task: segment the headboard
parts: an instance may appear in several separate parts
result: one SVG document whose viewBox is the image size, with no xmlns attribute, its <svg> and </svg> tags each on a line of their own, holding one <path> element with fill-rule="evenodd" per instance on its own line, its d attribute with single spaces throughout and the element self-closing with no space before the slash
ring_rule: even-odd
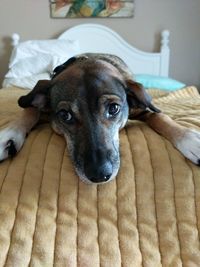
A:
<svg viewBox="0 0 200 267">
<path fill-rule="evenodd" d="M 161 36 L 161 45 L 160 52 L 156 53 L 152 53 L 144 52 L 134 47 L 128 43 L 121 37 L 115 32 L 109 28 L 98 24 L 82 24 L 77 26 L 70 28 L 60 35 L 58 39 L 78 40 L 80 45 L 81 53 L 89 52 L 106 53 L 114 54 L 122 58 L 130 68 L 134 74 L 148 74 L 164 76 L 168 77 L 169 69 L 169 58 L 170 54 L 169 43 L 169 31 L 167 30 L 162 31 Z M 18 44 L 20 38 L 18 34 L 13 34 L 12 38 L 12 42 L 13 46 Z"/>
<path fill-rule="evenodd" d="M 60 35 L 59 39 L 68 39 L 77 40 L 78 38 L 81 48 L 82 53 L 88 52 L 107 53 L 114 54 L 122 58 L 130 68 L 134 74 L 142 73 L 145 74 L 151 74 L 163 76 L 168 76 L 169 68 L 169 52 L 170 52 L 168 44 L 169 44 L 169 31 L 165 30 L 161 33 L 161 48 L 159 53 L 150 53 L 144 52 L 135 48 L 127 42 L 115 32 L 109 28 L 101 25 L 95 24 L 83 24 L 71 28 Z"/>
</svg>

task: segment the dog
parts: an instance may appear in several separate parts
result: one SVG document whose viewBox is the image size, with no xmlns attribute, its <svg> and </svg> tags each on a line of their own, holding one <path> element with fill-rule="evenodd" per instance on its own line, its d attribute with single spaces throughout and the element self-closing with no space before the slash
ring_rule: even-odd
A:
<svg viewBox="0 0 200 267">
<path fill-rule="evenodd" d="M 151 98 L 142 86 L 133 80 L 133 75 L 127 66 L 121 59 L 116 56 L 107 54 L 98 54 L 88 53 L 71 58 L 62 65 L 55 69 L 51 80 L 40 80 L 33 89 L 26 95 L 19 98 L 18 103 L 23 109 L 19 117 L 4 129 L 0 131 L 0 161 L 16 154 L 22 147 L 27 135 L 38 122 L 41 114 L 45 112 L 50 114 L 50 120 L 53 130 L 58 134 L 63 135 L 66 140 L 68 149 L 70 155 L 76 171 L 81 180 L 87 183 L 96 184 L 105 183 L 115 178 L 118 172 L 120 165 L 119 140 L 119 132 L 126 124 L 128 119 L 141 120 L 145 122 L 154 130 L 170 141 L 183 155 L 194 163 L 200 166 L 200 132 L 183 127 L 164 114 L 152 104 Z"/>
</svg>

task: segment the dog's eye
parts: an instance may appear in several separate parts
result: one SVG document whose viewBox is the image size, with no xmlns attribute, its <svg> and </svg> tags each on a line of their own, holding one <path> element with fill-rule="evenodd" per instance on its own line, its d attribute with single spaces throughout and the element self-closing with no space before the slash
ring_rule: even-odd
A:
<svg viewBox="0 0 200 267">
<path fill-rule="evenodd" d="M 112 117 L 116 115 L 120 112 L 120 105 L 116 104 L 117 103 L 113 103 L 109 105 L 108 110 L 109 117 Z"/>
<path fill-rule="evenodd" d="M 57 114 L 58 118 L 65 122 L 70 122 L 72 119 L 72 114 L 70 112 L 63 109 L 57 112 Z"/>
</svg>

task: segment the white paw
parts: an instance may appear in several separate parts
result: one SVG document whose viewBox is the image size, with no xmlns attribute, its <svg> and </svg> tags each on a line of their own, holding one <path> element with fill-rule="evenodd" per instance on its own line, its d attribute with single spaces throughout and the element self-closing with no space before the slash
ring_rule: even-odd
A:
<svg viewBox="0 0 200 267">
<path fill-rule="evenodd" d="M 19 128 L 10 126 L 0 131 L 0 161 L 1 161 L 9 157 L 13 157 L 21 148 L 24 142 L 26 134 Z"/>
<path fill-rule="evenodd" d="M 199 132 L 195 130 L 187 130 L 184 135 L 181 139 L 177 141 L 175 145 L 178 150 L 182 152 L 183 155 L 194 163 L 198 165 L 200 165 L 200 132 Z"/>
</svg>

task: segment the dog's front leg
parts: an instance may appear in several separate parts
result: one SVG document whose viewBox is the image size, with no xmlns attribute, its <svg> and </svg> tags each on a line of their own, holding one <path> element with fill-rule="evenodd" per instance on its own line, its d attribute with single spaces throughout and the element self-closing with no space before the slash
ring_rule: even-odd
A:
<svg viewBox="0 0 200 267">
<path fill-rule="evenodd" d="M 162 113 L 156 113 L 148 112 L 140 119 L 146 122 L 151 128 L 163 136 L 171 142 L 185 157 L 189 159 L 196 164 L 200 165 L 200 132 L 197 131 L 192 129 L 189 129 L 185 127 L 180 125 L 174 121 L 168 116 Z"/>
<path fill-rule="evenodd" d="M 38 109 L 33 107 L 31 107 L 23 110 L 17 119 L 9 124 L 6 128 L 0 130 L 0 161 L 4 160 L 10 156 L 14 156 L 21 148 L 22 147 L 25 140 L 26 136 L 37 122 L 38 122 L 40 113 Z"/>
</svg>

